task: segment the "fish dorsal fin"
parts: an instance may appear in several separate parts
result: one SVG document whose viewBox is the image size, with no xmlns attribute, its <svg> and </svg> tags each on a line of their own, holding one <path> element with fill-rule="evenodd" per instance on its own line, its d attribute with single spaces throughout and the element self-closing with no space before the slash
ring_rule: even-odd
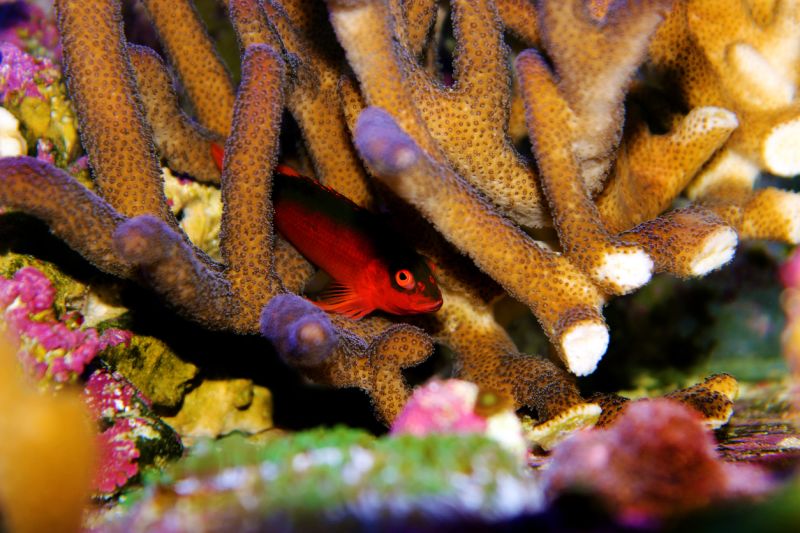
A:
<svg viewBox="0 0 800 533">
<path fill-rule="evenodd" d="M 324 291 L 319 294 L 318 299 L 314 303 L 320 308 L 326 311 L 344 315 L 355 320 L 362 318 L 371 312 L 375 310 L 374 306 L 368 305 L 360 295 L 350 286 L 335 282 L 332 282 Z"/>
</svg>

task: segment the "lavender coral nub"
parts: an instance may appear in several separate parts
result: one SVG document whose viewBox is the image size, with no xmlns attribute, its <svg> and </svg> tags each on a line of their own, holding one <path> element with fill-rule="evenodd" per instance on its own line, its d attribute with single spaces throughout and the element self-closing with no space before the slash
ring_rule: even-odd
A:
<svg viewBox="0 0 800 533">
<path fill-rule="evenodd" d="M 304 298 L 291 294 L 283 294 L 272 298 L 262 311 L 260 325 L 261 334 L 271 342 L 282 359 L 291 366 L 310 367 L 319 365 L 331 355 L 338 343 L 338 336 L 326 314 L 320 309 Z"/>
<path fill-rule="evenodd" d="M 377 107 L 369 107 L 362 112 L 358 119 L 355 130 L 355 141 L 359 152 L 378 173 L 386 175 L 396 175 L 405 170 L 415 163 L 420 155 L 417 146 L 405 132 L 401 130 L 384 109 Z"/>
<path fill-rule="evenodd" d="M 154 246 L 154 244 L 169 238 L 170 234 L 167 225 L 156 217 L 148 215 L 143 215 L 129 220 L 119 225 L 114 234 L 114 245 L 117 253 L 125 260 L 133 264 L 148 265 L 155 263 L 161 259 L 165 249 L 169 249 L 169 246 Z"/>
</svg>

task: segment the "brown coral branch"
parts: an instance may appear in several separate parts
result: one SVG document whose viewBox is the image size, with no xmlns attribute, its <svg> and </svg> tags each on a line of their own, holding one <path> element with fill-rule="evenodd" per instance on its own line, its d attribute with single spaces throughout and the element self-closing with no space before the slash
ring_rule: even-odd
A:
<svg viewBox="0 0 800 533">
<path fill-rule="evenodd" d="M 242 65 L 242 79 L 235 104 L 233 130 L 225 146 L 226 155 L 222 175 L 222 199 L 224 207 L 221 224 L 220 247 L 234 296 L 243 306 L 236 320 L 243 328 L 256 329 L 262 307 L 282 289 L 273 268 L 273 230 L 271 200 L 271 170 L 275 163 L 283 102 L 284 73 L 282 59 L 266 45 L 251 45 L 245 52 Z"/>
<path fill-rule="evenodd" d="M 733 377 L 727 374 L 716 374 L 695 385 L 666 394 L 664 397 L 683 403 L 700 414 L 705 425 L 713 429 L 719 428 L 727 422 L 733 413 L 733 402 L 738 396 L 738 383 Z M 627 398 L 614 394 L 597 394 L 590 399 L 596 402 L 602 407 L 603 411 L 597 423 L 597 427 L 605 427 L 614 423 L 631 401 Z"/>
<path fill-rule="evenodd" d="M 792 1 L 774 1 L 771 6 L 762 5 L 758 21 L 748 2 L 737 0 L 733 2 L 712 1 L 687 3 L 686 20 L 694 41 L 703 52 L 713 69 L 720 75 L 719 82 L 723 91 L 743 110 L 761 110 L 778 109 L 791 103 L 794 97 L 798 76 L 796 64 L 798 58 L 796 29 L 800 19 L 800 14 Z"/>
<path fill-rule="evenodd" d="M 614 172 L 602 193 L 597 199 L 597 208 L 606 227 L 613 233 L 620 233 L 657 216 L 668 208 L 698 171 L 725 142 L 738 124 L 734 114 L 721 108 L 707 107 L 694 109 L 677 124 L 669 134 L 654 136 L 644 124 L 623 142 L 616 160 Z"/>
<path fill-rule="evenodd" d="M 481 300 L 470 289 L 470 294 L 449 290 L 443 287 L 443 306 L 436 316 L 437 326 L 433 328 L 434 338 L 453 349 L 458 355 L 457 377 L 477 383 L 480 387 L 514 398 L 515 408 L 527 407 L 535 409 L 539 423 L 530 438 L 547 449 L 562 437 L 566 426 L 572 430 L 593 424 L 601 411 L 598 407 L 586 402 L 581 396 L 572 376 L 545 358 L 538 356 L 520 353 L 508 335 L 494 319 L 491 307 Z"/>
<path fill-rule="evenodd" d="M 69 91 L 76 108 L 83 146 L 87 151 L 96 182 L 104 199 L 123 216 L 153 214 L 177 227 L 164 197 L 163 184 L 150 128 L 144 120 L 125 44 L 119 3 L 111 0 L 58 0 L 56 7 Z"/>
<path fill-rule="evenodd" d="M 325 10 L 306 2 L 289 2 L 287 6 L 290 16 L 284 15 L 270 3 L 264 4 L 268 17 L 275 25 L 288 51 L 301 59 L 296 70 L 297 78 L 287 98 L 287 106 L 298 123 L 312 159 L 316 175 L 321 182 L 335 189 L 359 205 L 368 206 L 373 200 L 367 177 L 353 146 L 340 103 L 339 80 L 342 74 L 343 58 L 327 19 Z M 306 21 L 303 27 L 296 23 L 301 11 Z"/>
<path fill-rule="evenodd" d="M 585 187 L 573 149 L 572 140 L 578 137 L 576 130 L 578 119 L 561 95 L 549 69 L 540 55 L 533 50 L 528 50 L 519 55 L 516 61 L 530 135 L 536 155 L 544 190 L 549 202 L 561 244 L 566 255 L 604 289 L 613 293 L 626 293 L 649 281 L 653 262 L 641 248 L 623 243 L 608 233 L 601 220 L 600 216 Z"/>
<path fill-rule="evenodd" d="M 607 347 L 608 333 L 600 311 L 604 298 L 585 276 L 563 257 L 548 251 L 494 212 L 447 168 L 436 164 L 394 121 L 385 111 L 373 107 L 364 111 L 358 121 L 355 134 L 356 144 L 372 173 L 404 199 L 414 205 L 454 245 L 473 259 L 476 265 L 499 283 L 513 296 L 529 305 L 570 370 L 580 375 L 591 372 Z M 493 246 L 485 246 L 486 239 L 491 239 Z"/>
<path fill-rule="evenodd" d="M 220 183 L 220 172 L 211 155 L 211 144 L 224 142 L 221 137 L 207 130 L 188 117 L 181 109 L 171 76 L 161 58 L 152 50 L 143 46 L 128 45 L 128 51 L 140 94 L 146 119 L 153 129 L 154 140 L 159 152 L 172 170 L 189 174 L 199 182 Z"/>
<path fill-rule="evenodd" d="M 405 43 L 413 56 L 418 57 L 422 54 L 431 34 L 436 20 L 437 6 L 436 0 L 389 0 L 390 11 L 396 23 L 397 32 L 401 42 Z"/>
<path fill-rule="evenodd" d="M 255 44 L 266 44 L 275 50 L 282 50 L 282 44 L 274 30 L 270 25 L 262 8 L 263 1 L 259 0 L 227 0 L 228 13 L 236 33 L 240 48 L 242 52 L 249 46 Z"/>
<path fill-rule="evenodd" d="M 590 193 L 594 194 L 599 190 L 607 174 L 621 134 L 624 98 L 628 82 L 644 57 L 650 37 L 666 13 L 671 0 L 628 1 L 614 4 L 602 21 L 596 20 L 582 0 L 557 1 L 543 0 L 539 4 L 539 13 L 545 50 L 553 61 L 559 80 L 559 88 L 576 117 L 575 136 L 573 141 L 574 151 L 581 169 L 581 174 Z"/>
<path fill-rule="evenodd" d="M 456 62 L 456 86 L 447 89 L 431 78 L 427 71 L 418 65 L 406 47 L 396 45 L 397 36 L 387 6 L 380 2 L 343 2 L 330 0 L 328 4 L 334 29 L 358 78 L 367 103 L 388 110 L 423 150 L 441 163 L 452 164 L 460 175 L 481 190 L 506 214 L 524 225 L 539 226 L 547 223 L 534 173 L 512 146 L 506 132 L 509 73 L 499 20 L 493 5 L 488 2 L 453 2 L 454 20 L 458 42 Z M 471 31 L 460 31 L 461 27 L 469 27 Z M 473 135 L 476 130 L 483 132 L 480 136 Z"/>
<path fill-rule="evenodd" d="M 733 413 L 733 403 L 739 395 L 739 386 L 737 381 L 731 376 L 727 374 L 716 374 L 707 378 L 702 382 L 686 388 L 669 393 L 664 397 L 679 401 L 698 411 L 702 415 L 704 424 L 711 428 L 716 429 L 727 423 Z"/>
<path fill-rule="evenodd" d="M 406 324 L 394 324 L 380 317 L 368 317 L 358 322 L 339 316 L 331 316 L 339 332 L 339 345 L 333 354 L 319 366 L 305 369 L 304 373 L 316 381 L 339 387 L 355 387 L 365 390 L 372 399 L 379 418 L 388 425 L 399 413 L 410 396 L 411 390 L 403 377 L 402 370 L 420 363 L 428 358 L 433 348 L 432 339 L 420 329 Z"/>
<path fill-rule="evenodd" d="M 540 46 L 540 36 L 538 16 L 535 6 L 535 0 L 495 0 L 497 10 L 505 29 L 521 40 L 528 46 Z"/>
<path fill-rule="evenodd" d="M 20 210 L 37 217 L 47 223 L 51 231 L 84 257 L 103 271 L 125 278 L 131 278 L 134 270 L 115 253 L 112 236 L 118 225 L 124 221 L 124 217 L 114 210 L 106 201 L 87 189 L 70 175 L 58 168 L 30 157 L 0 158 L 0 205 Z M 93 236 L 90 240 L 85 237 L 87 233 Z"/>
<path fill-rule="evenodd" d="M 230 133 L 233 107 L 235 97 L 234 88 L 227 70 L 215 49 L 192 3 L 188 0 L 142 0 L 171 62 L 175 67 L 200 122 L 212 131 L 224 137 Z"/>
<path fill-rule="evenodd" d="M 655 269 L 659 272 L 667 272 L 680 277 L 689 277 L 702 276 L 720 267 L 732 259 L 738 242 L 736 231 L 707 209 L 696 207 L 672 211 L 640 225 L 621 235 L 625 240 L 638 243 L 646 249 L 655 262 Z"/>
<path fill-rule="evenodd" d="M 702 203 L 736 229 L 742 239 L 769 239 L 794 244 L 800 243 L 800 194 L 770 187 L 750 192 L 744 191 L 713 195 L 704 197 Z"/>
<path fill-rule="evenodd" d="M 301 293 L 307 282 L 315 272 L 315 268 L 290 244 L 277 234 L 275 239 L 274 260 L 275 273 L 281 281 L 285 289 L 292 293 Z"/>
<path fill-rule="evenodd" d="M 232 330 L 247 333 L 257 332 L 249 323 L 243 326 L 240 319 L 241 308 L 231 296 L 230 285 L 219 270 L 209 267 L 201 253 L 183 240 L 183 235 L 176 232 L 162 221 L 149 215 L 142 215 L 131 219 L 119 225 L 113 235 L 115 252 L 128 263 L 137 267 L 137 277 L 159 294 L 180 313 L 211 329 L 222 330 Z"/>
<path fill-rule="evenodd" d="M 354 151 L 342 112 L 338 88 L 341 58 L 321 12 L 309 3 L 286 4 L 296 18 L 303 21 L 302 27 L 294 22 L 283 6 L 273 1 L 261 2 L 254 0 L 234 0 L 229 3 L 230 13 L 242 46 L 250 42 L 279 42 L 289 56 L 294 75 L 287 90 L 287 106 L 300 127 L 312 160 L 317 177 L 325 184 L 332 187 L 359 205 L 368 206 L 372 199 L 365 173 Z"/>
<path fill-rule="evenodd" d="M 800 160 L 797 156 L 800 124 L 796 94 L 800 85 L 800 72 L 798 68 L 798 39 L 796 29 L 800 15 L 794 2 L 725 2 L 710 0 L 703 2 L 679 2 L 651 42 L 650 53 L 656 67 L 664 72 L 667 81 L 675 82 L 681 90 L 681 97 L 691 106 L 720 105 L 736 112 L 740 125 L 718 156 L 703 169 L 688 191 L 691 197 L 715 198 L 730 197 L 733 190 L 750 190 L 760 171 L 767 170 L 776 175 L 792 176 L 800 172 Z M 716 202 L 714 208 L 733 213 L 745 206 L 740 201 L 738 205 L 723 206 Z"/>
</svg>

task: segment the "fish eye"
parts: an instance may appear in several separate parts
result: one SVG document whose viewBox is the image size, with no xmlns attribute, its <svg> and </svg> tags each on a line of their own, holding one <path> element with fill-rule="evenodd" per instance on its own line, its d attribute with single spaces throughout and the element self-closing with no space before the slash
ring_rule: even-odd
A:
<svg viewBox="0 0 800 533">
<path fill-rule="evenodd" d="M 415 282 L 413 274 L 409 270 L 405 269 L 400 269 L 395 274 L 395 281 L 397 285 L 404 289 L 409 290 L 415 288 Z"/>
</svg>

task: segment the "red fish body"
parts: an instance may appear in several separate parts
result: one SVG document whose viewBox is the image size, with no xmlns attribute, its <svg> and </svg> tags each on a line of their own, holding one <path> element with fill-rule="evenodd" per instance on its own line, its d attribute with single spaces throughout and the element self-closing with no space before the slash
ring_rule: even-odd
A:
<svg viewBox="0 0 800 533">
<path fill-rule="evenodd" d="M 379 217 L 353 203 L 345 197 L 309 178 L 300 175 L 287 166 L 279 165 L 274 172 L 272 195 L 275 227 L 293 246 L 311 262 L 328 273 L 334 281 L 316 304 L 324 310 L 340 313 L 358 319 L 375 310 L 401 315 L 435 312 L 442 306 L 442 296 L 434 277 L 425 259 L 403 243 L 402 239 L 388 228 Z M 213 155 L 220 163 L 219 152 Z"/>
</svg>

